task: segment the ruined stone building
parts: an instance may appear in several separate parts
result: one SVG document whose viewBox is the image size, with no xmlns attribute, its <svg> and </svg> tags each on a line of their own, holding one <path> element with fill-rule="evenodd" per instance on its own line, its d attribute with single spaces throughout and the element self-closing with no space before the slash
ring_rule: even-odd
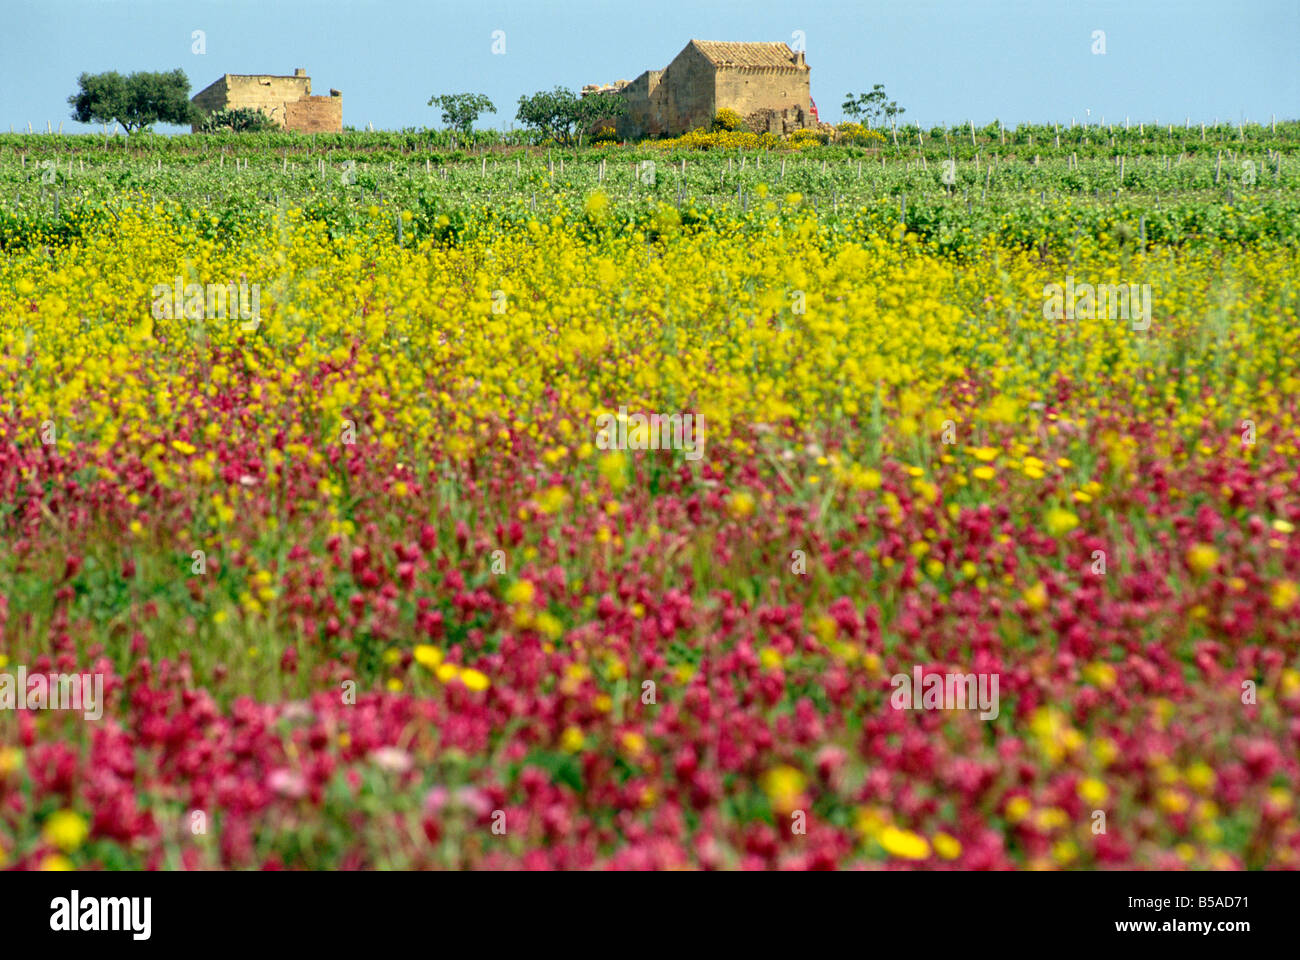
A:
<svg viewBox="0 0 1300 960">
<path fill-rule="evenodd" d="M 285 130 L 308 133 L 342 133 L 342 109 L 341 92 L 332 89 L 329 96 L 311 96 L 311 79 L 303 68 L 297 68 L 292 76 L 226 74 L 193 97 L 192 102 L 206 114 L 224 109 L 251 108 L 262 112 Z"/>
<path fill-rule="evenodd" d="M 620 92 L 628 102 L 628 111 L 615 124 L 619 136 L 626 139 L 677 135 L 709 125 L 717 111 L 728 108 L 737 112 L 752 131 L 785 134 L 801 128 L 816 126 L 816 119 L 810 108 L 810 71 L 802 51 L 795 51 L 783 42 L 724 42 L 691 40 L 664 70 L 647 70 L 631 82 L 585 87 L 582 93 Z"/>
</svg>

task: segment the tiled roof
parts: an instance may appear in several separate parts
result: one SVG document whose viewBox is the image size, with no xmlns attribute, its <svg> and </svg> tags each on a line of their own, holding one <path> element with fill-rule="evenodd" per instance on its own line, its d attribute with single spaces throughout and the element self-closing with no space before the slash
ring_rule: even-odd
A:
<svg viewBox="0 0 1300 960">
<path fill-rule="evenodd" d="M 795 67 L 795 54 L 785 42 L 731 42 L 691 40 L 711 62 L 720 66 L 768 67 Z"/>
</svg>

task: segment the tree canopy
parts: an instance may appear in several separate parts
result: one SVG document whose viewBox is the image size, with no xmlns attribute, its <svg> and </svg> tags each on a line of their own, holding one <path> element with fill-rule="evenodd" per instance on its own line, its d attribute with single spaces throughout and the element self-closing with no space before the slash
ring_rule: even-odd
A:
<svg viewBox="0 0 1300 960">
<path fill-rule="evenodd" d="M 497 113 L 496 107 L 486 95 L 474 93 L 433 95 L 428 102 L 429 106 L 438 105 L 442 111 L 441 118 L 443 123 L 464 134 L 468 135 L 482 112 Z"/>
<path fill-rule="evenodd" d="M 847 94 L 842 109 L 846 115 L 855 119 L 861 118 L 870 126 L 873 121 L 891 121 L 906 111 L 895 102 L 888 100 L 883 84 L 875 84 L 871 92 L 855 95 L 851 93 Z"/>
<path fill-rule="evenodd" d="M 533 130 L 543 139 L 552 139 L 561 145 L 571 145 L 579 142 L 586 130 L 599 122 L 613 119 L 626 112 L 627 104 L 623 96 L 613 93 L 601 93 L 579 96 L 569 89 L 557 85 L 552 91 L 540 91 L 530 96 L 521 96 L 516 117 L 523 125 Z"/>
<path fill-rule="evenodd" d="M 73 109 L 72 119 L 85 123 L 93 122 L 100 123 L 117 122 L 129 133 L 158 122 L 182 125 L 192 122 L 195 112 L 189 98 L 190 83 L 182 69 L 166 72 L 136 72 L 126 76 L 114 71 L 96 74 L 82 73 L 78 79 L 78 91 L 67 99 Z"/>
</svg>

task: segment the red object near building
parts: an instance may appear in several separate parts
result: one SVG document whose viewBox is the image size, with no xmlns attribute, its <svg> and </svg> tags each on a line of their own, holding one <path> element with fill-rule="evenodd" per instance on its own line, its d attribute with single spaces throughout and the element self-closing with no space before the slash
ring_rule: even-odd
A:
<svg viewBox="0 0 1300 960">
<path fill-rule="evenodd" d="M 814 122 L 820 122 L 817 108 L 814 100 L 810 97 L 809 99 L 810 113 Z"/>
</svg>

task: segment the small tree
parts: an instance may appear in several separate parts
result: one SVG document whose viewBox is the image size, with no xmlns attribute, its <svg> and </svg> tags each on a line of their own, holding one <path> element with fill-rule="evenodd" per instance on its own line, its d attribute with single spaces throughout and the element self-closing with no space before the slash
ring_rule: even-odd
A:
<svg viewBox="0 0 1300 960">
<path fill-rule="evenodd" d="M 586 130 L 598 124 L 603 124 L 622 115 L 627 107 L 625 98 L 618 94 L 608 93 L 579 96 L 567 88 L 558 86 L 552 91 L 541 91 L 531 96 L 521 96 L 516 119 L 543 139 L 549 138 L 564 146 L 578 143 Z"/>
<path fill-rule="evenodd" d="M 849 117 L 856 119 L 862 117 L 869 127 L 873 120 L 883 122 L 892 120 L 906 111 L 894 101 L 889 101 L 883 84 L 875 84 L 871 92 L 857 95 L 851 93 L 847 94 L 842 109 Z"/>
<path fill-rule="evenodd" d="M 442 111 L 441 118 L 443 123 L 467 136 L 472 132 L 473 125 L 482 112 L 497 113 L 496 107 L 486 95 L 471 93 L 452 94 L 434 95 L 428 100 L 428 106 L 438 105 Z"/>
<path fill-rule="evenodd" d="M 67 99 L 73 110 L 71 118 L 79 122 L 118 123 L 129 133 L 158 122 L 181 125 L 190 123 L 195 115 L 195 109 L 189 100 L 189 82 L 183 70 L 178 69 L 168 72 L 137 72 L 125 77 L 114 71 L 98 74 L 82 73 L 78 79 L 79 90 Z"/>
</svg>

